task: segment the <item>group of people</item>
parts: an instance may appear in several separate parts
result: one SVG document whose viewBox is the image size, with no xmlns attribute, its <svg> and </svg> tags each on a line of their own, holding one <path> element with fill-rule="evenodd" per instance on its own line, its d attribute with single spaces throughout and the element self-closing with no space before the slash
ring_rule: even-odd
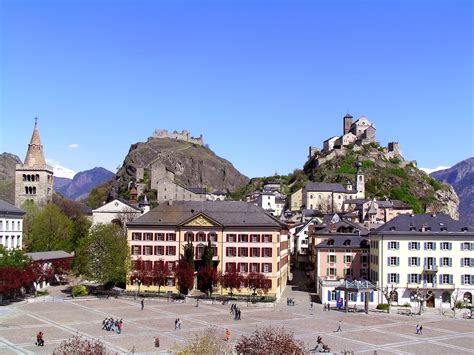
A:
<svg viewBox="0 0 474 355">
<path fill-rule="evenodd" d="M 325 310 L 330 311 L 331 308 L 329 307 L 331 307 L 329 302 L 327 303 L 325 303 L 324 306 L 323 310 L 325 311 L 327 311 Z"/>
<path fill-rule="evenodd" d="M 234 316 L 234 320 L 241 320 L 241 311 L 239 307 L 238 308 L 236 304 L 232 304 L 230 308 L 230 313 Z"/>
<path fill-rule="evenodd" d="M 42 331 L 40 331 L 37 335 L 37 340 L 35 344 L 35 345 L 40 346 L 44 346 L 44 335 Z"/>
<path fill-rule="evenodd" d="M 105 318 L 102 323 L 102 329 L 104 330 L 111 331 L 115 332 L 119 334 L 121 333 L 122 329 L 123 322 L 122 319 L 118 320 L 119 319 L 115 320 L 112 318 Z"/>
<path fill-rule="evenodd" d="M 422 335 L 422 331 L 423 329 L 422 325 L 417 324 L 416 327 L 416 334 Z"/>
<path fill-rule="evenodd" d="M 181 328 L 181 322 L 180 318 L 176 318 L 178 319 L 175 319 L 175 330 L 180 330 Z"/>
<path fill-rule="evenodd" d="M 322 341 L 322 340 L 321 336 L 318 336 L 317 341 L 316 347 L 315 347 L 314 351 L 317 352 L 330 352 L 330 348 L 325 344 Z"/>
<path fill-rule="evenodd" d="M 295 306 L 295 302 L 294 298 L 287 298 L 287 306 Z"/>
</svg>

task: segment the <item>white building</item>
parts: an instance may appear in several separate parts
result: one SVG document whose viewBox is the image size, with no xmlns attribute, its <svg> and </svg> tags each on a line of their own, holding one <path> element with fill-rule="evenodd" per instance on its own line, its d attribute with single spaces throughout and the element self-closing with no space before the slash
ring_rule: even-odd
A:
<svg viewBox="0 0 474 355">
<path fill-rule="evenodd" d="M 124 227 L 126 223 L 133 221 L 141 215 L 143 211 L 139 208 L 125 201 L 118 199 L 116 199 L 92 211 L 93 217 L 93 225 L 99 224 L 103 224 L 114 223 Z"/>
<path fill-rule="evenodd" d="M 21 249 L 22 247 L 23 225 L 23 217 L 25 213 L 24 211 L 3 200 L 0 200 L 0 245 L 4 246 L 7 249 L 14 249 L 16 248 Z"/>
<path fill-rule="evenodd" d="M 394 302 L 400 304 L 410 303 L 415 300 L 414 296 L 421 293 L 426 295 L 426 307 L 440 307 L 451 308 L 456 301 L 472 303 L 472 297 L 474 290 L 474 230 L 455 220 L 446 215 L 441 215 L 419 214 L 421 215 L 399 215 L 384 225 L 369 234 L 370 242 L 370 279 L 381 288 L 395 289 Z M 378 297 L 378 303 L 387 303 L 380 291 Z"/>
</svg>

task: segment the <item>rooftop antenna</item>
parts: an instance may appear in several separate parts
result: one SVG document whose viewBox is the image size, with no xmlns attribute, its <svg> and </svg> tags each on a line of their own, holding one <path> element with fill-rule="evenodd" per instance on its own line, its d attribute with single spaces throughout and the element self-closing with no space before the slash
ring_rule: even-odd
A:
<svg viewBox="0 0 474 355">
<path fill-rule="evenodd" d="M 37 127 L 37 122 L 38 118 L 36 116 L 35 118 L 35 127 Z"/>
</svg>

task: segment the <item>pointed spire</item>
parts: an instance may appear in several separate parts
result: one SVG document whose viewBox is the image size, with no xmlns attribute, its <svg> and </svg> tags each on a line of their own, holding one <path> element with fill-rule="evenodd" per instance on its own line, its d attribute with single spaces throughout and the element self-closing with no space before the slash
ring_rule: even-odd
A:
<svg viewBox="0 0 474 355">
<path fill-rule="evenodd" d="M 28 150 L 25 159 L 24 164 L 30 167 L 37 166 L 42 166 L 46 165 L 46 164 L 43 152 L 43 145 L 42 147 L 37 125 L 37 118 L 35 118 L 35 124 L 33 132 L 30 143 L 28 146 Z"/>
</svg>

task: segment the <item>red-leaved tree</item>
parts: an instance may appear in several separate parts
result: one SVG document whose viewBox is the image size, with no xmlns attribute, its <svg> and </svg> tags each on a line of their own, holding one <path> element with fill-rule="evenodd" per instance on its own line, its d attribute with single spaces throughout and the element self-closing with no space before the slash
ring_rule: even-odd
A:
<svg viewBox="0 0 474 355">
<path fill-rule="evenodd" d="M 252 290 L 254 295 L 256 295 L 258 290 L 266 294 L 271 288 L 271 280 L 267 278 L 264 274 L 255 272 L 250 272 L 245 278 L 245 283 L 248 288 Z"/>
<path fill-rule="evenodd" d="M 222 275 L 221 280 L 221 284 L 224 288 L 228 289 L 231 295 L 232 298 L 233 295 L 233 291 L 236 290 L 240 290 L 241 286 L 245 279 L 242 274 L 241 274 L 235 270 L 226 273 Z"/>
<path fill-rule="evenodd" d="M 152 274 L 153 283 L 157 285 L 158 287 L 158 291 L 160 292 L 161 287 L 166 285 L 167 278 L 171 276 L 171 272 L 167 266 L 163 259 L 161 259 L 156 262 L 155 262 Z"/>
<path fill-rule="evenodd" d="M 190 265 L 184 260 L 181 260 L 176 268 L 175 273 L 177 280 L 180 293 L 187 294 L 189 290 L 193 288 L 194 282 L 194 268 Z"/>
</svg>

